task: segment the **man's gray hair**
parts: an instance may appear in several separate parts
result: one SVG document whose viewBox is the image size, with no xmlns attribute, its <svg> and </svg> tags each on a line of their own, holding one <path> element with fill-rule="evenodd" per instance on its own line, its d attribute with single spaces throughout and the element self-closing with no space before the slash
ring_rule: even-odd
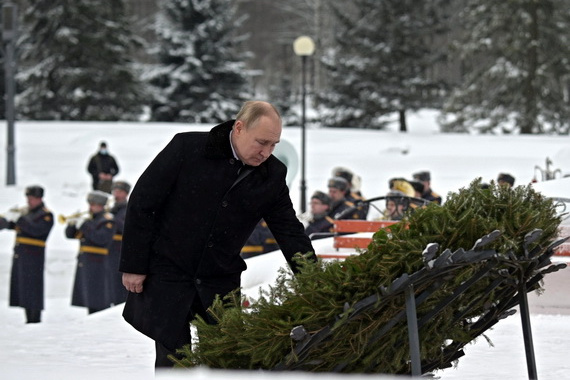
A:
<svg viewBox="0 0 570 380">
<path fill-rule="evenodd" d="M 239 120 L 243 122 L 246 128 L 253 126 L 262 116 L 276 116 L 281 122 L 281 116 L 278 110 L 270 103 L 262 101 L 246 101 L 236 116 L 236 120 Z"/>
</svg>

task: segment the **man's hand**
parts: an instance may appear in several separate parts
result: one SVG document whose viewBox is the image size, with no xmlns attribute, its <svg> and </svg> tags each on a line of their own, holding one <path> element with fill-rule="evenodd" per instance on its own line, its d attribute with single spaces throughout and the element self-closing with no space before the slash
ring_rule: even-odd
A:
<svg viewBox="0 0 570 380">
<path fill-rule="evenodd" d="M 147 275 L 137 274 L 127 273 L 123 273 L 122 278 L 122 282 L 126 289 L 130 292 L 137 293 L 141 293 L 143 290 L 143 283 Z"/>
</svg>

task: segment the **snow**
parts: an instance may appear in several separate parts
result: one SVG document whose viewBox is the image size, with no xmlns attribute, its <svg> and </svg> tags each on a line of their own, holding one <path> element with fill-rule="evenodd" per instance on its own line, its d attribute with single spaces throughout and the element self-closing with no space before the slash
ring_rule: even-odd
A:
<svg viewBox="0 0 570 380">
<path fill-rule="evenodd" d="M 464 134 L 441 134 L 437 132 L 434 112 L 426 111 L 409 117 L 409 133 L 403 134 L 395 130 L 385 131 L 308 128 L 306 164 L 307 198 L 316 190 L 326 190 L 326 182 L 335 166 L 343 166 L 352 170 L 362 178 L 362 193 L 368 197 L 384 195 L 391 177 L 410 177 L 416 171 L 431 170 L 433 189 L 443 195 L 467 185 L 479 175 L 486 182 L 496 178 L 499 172 L 508 172 L 516 177 L 516 184 L 528 184 L 536 174 L 539 180 L 547 156 L 564 175 L 570 173 L 570 136 L 484 136 Z M 121 317 L 122 305 L 91 315 L 85 309 L 70 306 L 71 294 L 78 242 L 64 238 L 64 226 L 56 223 L 48 240 L 45 272 L 46 306 L 40 324 L 26 325 L 23 309 L 8 307 L 8 289 L 14 234 L 10 231 L 0 231 L 0 315 L 0 378 L 5 379 L 116 379 L 149 379 L 154 377 L 154 346 L 152 341 L 132 329 Z M 36 122 L 16 122 L 16 185 L 5 186 L 6 164 L 0 168 L 0 214 L 5 214 L 11 207 L 25 205 L 24 187 L 38 183 L 46 188 L 45 202 L 54 213 L 67 215 L 86 209 L 85 197 L 90 188 L 90 178 L 86 171 L 87 160 L 102 140 L 107 142 L 111 153 L 117 158 L 121 171 L 117 178 L 134 183 L 142 171 L 175 133 L 190 130 L 208 130 L 214 126 L 156 123 Z M 435 373 L 442 379 L 528 378 L 519 315 L 515 315 L 500 322 L 488 335 L 494 344 L 491 348 L 484 338 L 467 347 L 465 356 L 460 359 L 457 367 Z M 553 300 L 548 298 L 550 285 L 557 292 L 556 281 L 547 284 L 544 297 L 550 304 L 532 308 L 532 324 L 539 379 L 557 379 L 565 377 L 570 370 L 567 349 L 570 344 L 570 311 L 567 291 L 563 291 Z M 314 374 L 217 371 L 201 368 L 196 370 L 159 372 L 155 375 L 160 378 L 231 379 L 273 379 L 282 377 L 304 379 L 320 377 Z M 244 293 L 255 296 L 259 287 L 272 283 L 279 267 L 286 263 L 277 252 L 247 260 L 249 268 L 243 275 Z M 570 197 L 570 178 L 536 183 L 536 188 L 550 196 Z M 290 151 L 285 145 L 293 145 L 299 152 L 301 131 L 292 127 L 283 130 L 284 151 Z M 300 179 L 297 173 L 290 186 L 293 203 L 300 213 Z M 363 375 L 327 375 L 327 379 L 358 379 L 371 377 Z M 331 250 L 330 241 L 324 240 L 314 243 L 317 251 Z M 6 147 L 6 127 L 0 126 L 0 146 Z M 568 278 L 570 271 L 566 270 L 558 278 Z M 298 157 L 289 157 L 291 162 L 302 162 Z M 539 303 L 540 297 L 533 296 L 531 303 Z"/>
</svg>

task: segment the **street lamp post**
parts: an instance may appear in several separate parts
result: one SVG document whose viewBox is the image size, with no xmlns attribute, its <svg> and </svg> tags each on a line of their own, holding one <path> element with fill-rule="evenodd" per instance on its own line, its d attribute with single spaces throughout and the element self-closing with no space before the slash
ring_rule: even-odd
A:
<svg viewBox="0 0 570 380">
<path fill-rule="evenodd" d="M 301 183 L 300 187 L 301 193 L 301 211 L 303 214 L 306 210 L 306 177 L 305 173 L 306 161 L 306 129 L 305 125 L 306 113 L 306 65 L 307 57 L 312 55 L 315 49 L 315 45 L 312 39 L 307 36 L 299 36 L 294 42 L 293 46 L 295 54 L 302 58 L 302 106 L 301 127 L 302 131 L 301 144 Z"/>
<path fill-rule="evenodd" d="M 15 109 L 14 101 L 15 91 L 15 82 L 14 78 L 15 66 L 14 54 L 17 25 L 17 6 L 10 2 L 5 2 L 2 7 L 2 38 L 4 43 L 5 61 L 5 113 L 7 124 L 7 170 L 6 185 L 13 185 L 16 183 L 15 174 L 15 144 L 14 131 Z"/>
</svg>

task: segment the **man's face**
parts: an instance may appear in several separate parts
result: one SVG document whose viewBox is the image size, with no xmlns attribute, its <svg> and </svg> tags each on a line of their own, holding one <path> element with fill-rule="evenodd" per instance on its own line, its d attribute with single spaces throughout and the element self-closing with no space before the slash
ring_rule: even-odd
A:
<svg viewBox="0 0 570 380">
<path fill-rule="evenodd" d="M 386 214 L 392 218 L 402 216 L 404 211 L 403 209 L 403 205 L 394 201 L 394 200 L 389 199 L 386 203 Z"/>
<path fill-rule="evenodd" d="M 332 201 L 334 202 L 342 200 L 345 196 L 345 193 L 339 189 L 338 189 L 334 187 L 329 187 L 328 189 L 329 195 Z"/>
<path fill-rule="evenodd" d="M 239 120 L 235 122 L 232 135 L 232 142 L 239 159 L 245 164 L 252 166 L 258 166 L 264 162 L 273 152 L 277 143 L 279 142 L 282 129 L 281 122 L 276 116 L 263 116 L 247 129 L 242 121 Z"/>
<path fill-rule="evenodd" d="M 27 203 L 29 208 L 32 209 L 38 206 L 42 203 L 42 198 L 31 196 L 28 195 L 27 198 Z"/>
<path fill-rule="evenodd" d="M 510 183 L 507 182 L 503 180 L 499 180 L 497 181 L 499 186 L 502 186 L 511 187 Z"/>
<path fill-rule="evenodd" d="M 94 214 L 101 212 L 104 210 L 105 206 L 99 204 L 93 203 L 89 203 L 89 211 Z"/>
<path fill-rule="evenodd" d="M 329 206 L 318 199 L 317 198 L 313 198 L 310 203 L 311 211 L 312 214 L 317 215 L 323 214 L 327 212 L 329 208 Z"/>
<path fill-rule="evenodd" d="M 126 201 L 128 196 L 127 192 L 121 189 L 117 188 L 116 188 L 112 190 L 112 194 L 114 198 L 115 201 L 118 202 Z"/>
</svg>

